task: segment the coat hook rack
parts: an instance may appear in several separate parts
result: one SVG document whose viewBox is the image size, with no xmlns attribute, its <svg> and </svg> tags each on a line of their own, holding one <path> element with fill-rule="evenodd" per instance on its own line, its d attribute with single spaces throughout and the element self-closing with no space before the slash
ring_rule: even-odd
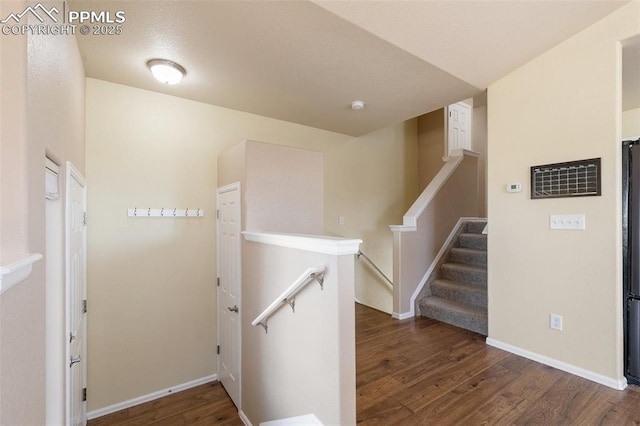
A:
<svg viewBox="0 0 640 426">
<path fill-rule="evenodd" d="M 127 217 L 134 217 L 142 218 L 147 217 L 186 217 L 193 218 L 204 217 L 204 210 L 199 208 L 195 209 L 191 208 L 180 209 L 176 208 L 145 208 L 139 209 L 135 207 L 127 210 Z"/>
</svg>

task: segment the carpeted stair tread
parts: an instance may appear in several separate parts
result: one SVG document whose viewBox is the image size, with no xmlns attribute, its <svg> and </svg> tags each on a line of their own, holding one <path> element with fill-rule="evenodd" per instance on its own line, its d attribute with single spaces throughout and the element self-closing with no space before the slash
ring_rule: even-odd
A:
<svg viewBox="0 0 640 426">
<path fill-rule="evenodd" d="M 457 247 L 453 247 L 449 254 L 449 261 L 455 263 L 460 263 L 484 266 L 486 267 L 487 263 L 487 251 L 485 250 Z"/>
<path fill-rule="evenodd" d="M 485 250 L 487 250 L 487 236 L 483 234 L 469 233 L 461 233 L 458 238 L 458 247 Z"/>
<path fill-rule="evenodd" d="M 485 267 L 477 265 L 472 265 L 460 263 L 446 263 L 441 266 L 438 274 L 438 278 L 442 278 L 464 283 L 468 284 L 486 286 L 487 282 L 487 271 Z"/>
<path fill-rule="evenodd" d="M 486 309 L 487 307 L 487 292 L 486 287 L 475 285 L 471 285 L 445 279 L 436 279 L 431 285 L 432 295 L 457 302 L 477 306 Z"/>
<path fill-rule="evenodd" d="M 488 222 L 484 221 L 470 221 L 466 223 L 464 230 L 465 233 L 481 234 Z"/>
<path fill-rule="evenodd" d="M 483 220 L 465 221 L 463 229 L 449 249 L 444 261 L 438 268 L 429 282 L 428 289 L 418 304 L 421 315 L 430 318 L 486 335 L 488 326 L 487 313 L 487 235 L 482 234 L 487 222 Z"/>
<path fill-rule="evenodd" d="M 469 305 L 450 300 L 445 299 L 435 296 L 430 296 L 420 300 L 420 308 L 422 315 L 433 319 L 470 330 L 487 336 L 488 325 L 486 308 Z"/>
</svg>

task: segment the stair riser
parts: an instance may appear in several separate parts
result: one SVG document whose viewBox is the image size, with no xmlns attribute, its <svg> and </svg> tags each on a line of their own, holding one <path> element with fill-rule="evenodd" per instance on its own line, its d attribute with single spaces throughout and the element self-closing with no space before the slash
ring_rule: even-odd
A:
<svg viewBox="0 0 640 426">
<path fill-rule="evenodd" d="M 487 283 L 487 275 L 486 271 L 474 271 L 449 266 L 445 263 L 441 268 L 438 274 L 439 278 L 443 278 L 462 283 L 486 287 Z"/>
<path fill-rule="evenodd" d="M 455 248 L 450 251 L 449 257 L 449 262 L 461 263 L 482 266 L 487 266 L 487 251 L 475 251 L 473 252 L 457 250 Z"/>
<path fill-rule="evenodd" d="M 487 336 L 488 324 L 487 318 L 475 315 L 469 315 L 462 312 L 448 310 L 437 306 L 433 306 L 426 303 L 420 303 L 421 315 L 446 323 L 482 334 Z"/>
<path fill-rule="evenodd" d="M 486 235 L 476 234 L 461 234 L 458 239 L 458 247 L 468 248 L 482 250 L 487 250 L 487 240 Z"/>
<path fill-rule="evenodd" d="M 451 288 L 446 286 L 442 286 L 435 282 L 431 287 L 432 295 L 470 305 L 486 308 L 488 307 L 486 291 L 482 292 L 474 291 L 466 291 L 463 289 Z"/>
</svg>

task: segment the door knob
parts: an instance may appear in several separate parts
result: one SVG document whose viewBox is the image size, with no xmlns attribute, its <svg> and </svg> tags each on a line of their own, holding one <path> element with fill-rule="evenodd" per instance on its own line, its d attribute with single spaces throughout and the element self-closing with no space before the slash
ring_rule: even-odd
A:
<svg viewBox="0 0 640 426">
<path fill-rule="evenodd" d="M 71 367 L 75 364 L 81 362 L 81 356 L 78 356 L 74 358 L 72 355 L 70 358 L 70 362 L 69 367 Z"/>
<path fill-rule="evenodd" d="M 234 307 L 227 307 L 228 310 L 232 312 L 238 313 L 239 311 L 239 307 L 238 309 L 237 305 L 234 305 Z"/>
</svg>

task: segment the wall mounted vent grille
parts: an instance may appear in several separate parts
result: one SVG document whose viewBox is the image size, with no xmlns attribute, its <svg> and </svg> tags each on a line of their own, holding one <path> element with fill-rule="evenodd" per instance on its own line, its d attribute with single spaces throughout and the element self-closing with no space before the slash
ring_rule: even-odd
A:
<svg viewBox="0 0 640 426">
<path fill-rule="evenodd" d="M 565 197 L 588 196 L 597 196 L 601 195 L 601 158 L 598 158 L 584 160 L 535 166 L 531 167 L 531 198 L 536 199 Z"/>
</svg>

